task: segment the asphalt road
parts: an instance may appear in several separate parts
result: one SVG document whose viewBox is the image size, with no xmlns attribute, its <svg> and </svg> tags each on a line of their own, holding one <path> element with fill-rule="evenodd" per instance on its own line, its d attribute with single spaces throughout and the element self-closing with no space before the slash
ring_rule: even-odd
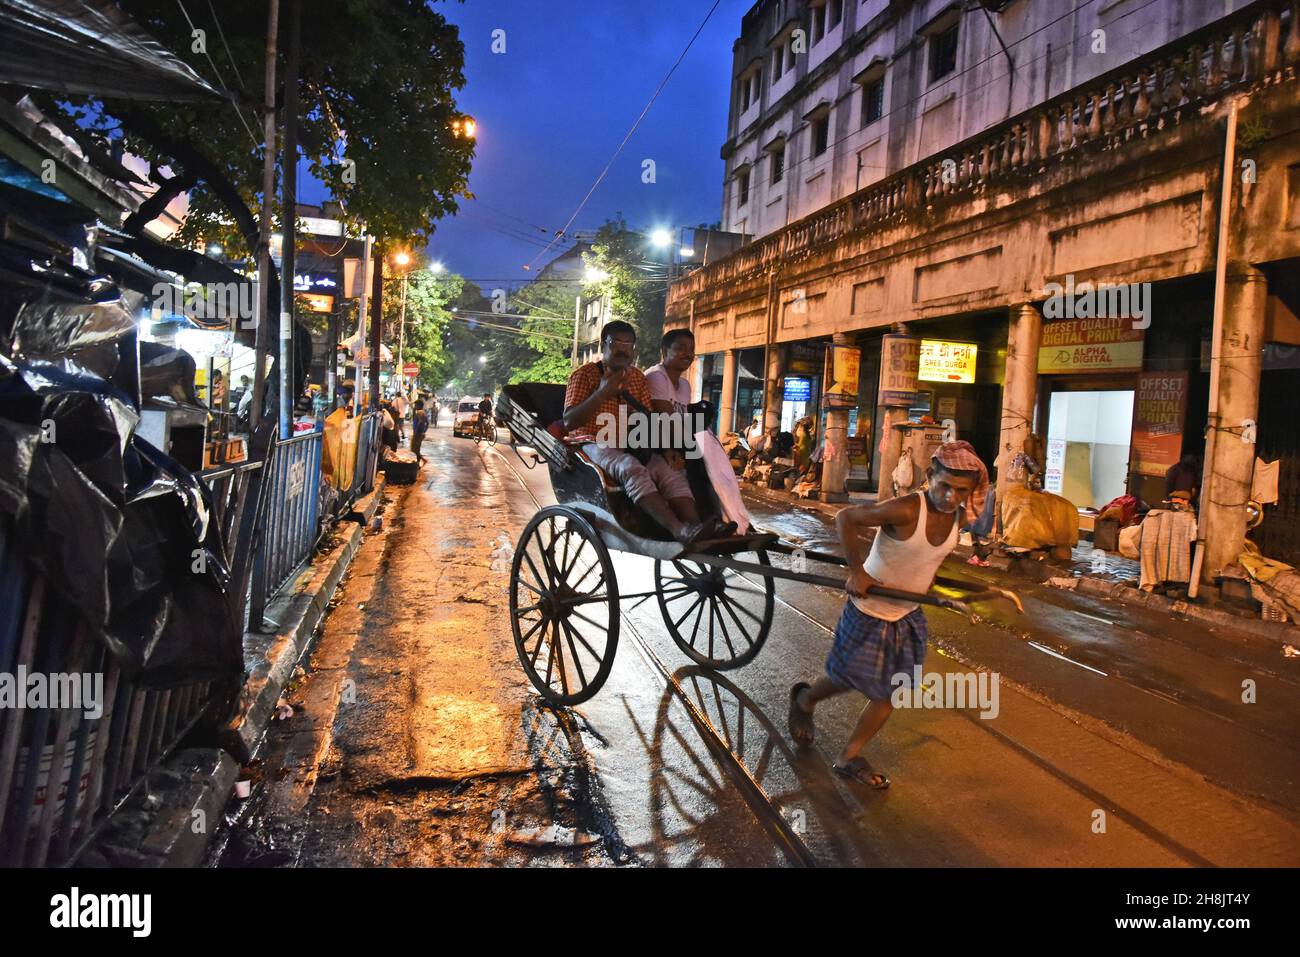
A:
<svg viewBox="0 0 1300 957">
<path fill-rule="evenodd" d="M 554 499 L 545 467 L 529 470 L 506 444 L 490 450 L 451 436 L 445 425 L 430 432 L 420 483 L 393 493 L 385 532 L 367 543 L 325 634 L 302 694 L 326 702 L 349 677 L 360 703 L 321 719 L 301 773 L 259 789 L 259 798 L 235 811 L 223 863 L 322 864 L 476 863 L 698 865 L 1060 865 L 1075 866 L 1294 865 L 1300 862 L 1300 802 L 1296 798 L 1300 664 L 1275 645 L 1004 576 L 1026 599 L 1024 617 L 985 605 L 974 623 L 947 611 L 928 612 L 933 644 L 925 667 L 951 688 L 949 676 L 976 672 L 987 697 L 966 708 L 899 708 L 867 752 L 894 782 L 888 791 L 871 791 L 833 776 L 829 767 L 864 702 L 852 694 L 820 706 L 814 748 L 795 749 L 785 728 L 788 688 L 821 673 L 844 596 L 829 588 L 779 581 L 770 637 L 756 658 L 742 669 L 715 674 L 691 662 L 669 637 L 656 599 L 623 601 L 621 638 L 608 681 L 596 697 L 569 712 L 541 707 L 516 658 L 504 599 L 508 576 L 490 554 Z M 825 514 L 751 503 L 755 521 L 809 547 L 834 547 Z M 654 591 L 653 561 L 615 552 L 618 586 L 625 595 Z M 557 821 L 577 845 L 558 852 L 537 834 Z M 271 777 L 287 746 L 272 741 L 262 761 Z M 946 575 L 995 581 L 988 571 L 957 564 Z"/>
</svg>

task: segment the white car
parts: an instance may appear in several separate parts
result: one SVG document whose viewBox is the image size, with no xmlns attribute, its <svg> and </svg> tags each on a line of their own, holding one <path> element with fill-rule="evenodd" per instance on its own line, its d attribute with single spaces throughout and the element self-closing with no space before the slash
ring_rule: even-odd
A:
<svg viewBox="0 0 1300 957">
<path fill-rule="evenodd" d="M 456 407 L 453 422 L 453 435 L 458 437 L 463 436 L 472 437 L 478 418 L 478 407 L 481 397 L 462 397 Z"/>
</svg>

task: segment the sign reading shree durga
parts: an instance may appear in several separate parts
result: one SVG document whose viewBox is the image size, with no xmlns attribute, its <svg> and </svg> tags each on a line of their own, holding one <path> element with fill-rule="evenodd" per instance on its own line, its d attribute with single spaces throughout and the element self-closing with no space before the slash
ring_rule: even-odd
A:
<svg viewBox="0 0 1300 957">
<path fill-rule="evenodd" d="M 978 346 L 972 343 L 940 340 L 921 339 L 918 380 L 961 383 L 974 383 Z"/>
</svg>

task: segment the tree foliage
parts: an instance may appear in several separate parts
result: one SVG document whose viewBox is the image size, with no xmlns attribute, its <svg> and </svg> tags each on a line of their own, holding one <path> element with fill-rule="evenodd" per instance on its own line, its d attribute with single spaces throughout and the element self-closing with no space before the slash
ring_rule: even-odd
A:
<svg viewBox="0 0 1300 957">
<path fill-rule="evenodd" d="M 428 239 L 436 220 L 457 210 L 457 197 L 467 196 L 473 140 L 457 134 L 452 125 L 463 119 L 453 95 L 462 86 L 464 49 L 457 30 L 425 0 L 350 0 L 320 6 L 301 0 L 300 146 L 312 172 L 342 204 L 348 221 L 395 242 Z M 189 211 L 179 234 L 182 241 L 217 240 L 237 255 L 250 255 L 248 222 L 232 221 L 230 203 L 238 199 L 248 212 L 259 209 L 262 176 L 261 103 L 265 64 L 266 4 L 260 0 L 226 0 L 214 5 L 196 3 L 186 6 L 194 26 L 174 0 L 120 0 L 120 6 L 209 82 L 225 85 L 236 92 L 236 104 L 139 103 L 88 98 L 46 99 L 45 107 L 62 111 L 106 145 L 120 136 L 126 150 L 151 162 L 153 179 L 166 192 L 189 192 Z M 290 4 L 281 3 L 277 77 L 283 77 Z"/>
<path fill-rule="evenodd" d="M 587 285 L 586 295 L 608 295 L 612 317 L 631 323 L 637 329 L 637 364 L 644 368 L 659 362 L 659 342 L 662 337 L 667 290 L 667 268 L 665 264 L 647 258 L 646 237 L 629 229 L 621 214 L 606 222 L 597 232 L 590 253 L 583 256 L 587 265 L 605 274 L 608 278 Z"/>
</svg>

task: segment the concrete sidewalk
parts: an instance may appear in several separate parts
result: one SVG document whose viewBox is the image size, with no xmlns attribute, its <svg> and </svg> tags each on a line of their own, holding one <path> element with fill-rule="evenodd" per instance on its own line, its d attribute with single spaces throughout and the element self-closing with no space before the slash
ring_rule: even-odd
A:
<svg viewBox="0 0 1300 957">
<path fill-rule="evenodd" d="M 341 523 L 333 547 L 302 568 L 294 582 L 269 604 L 264 615 L 271 629 L 244 633 L 245 678 L 236 714 L 218 731 L 218 746 L 186 748 L 173 753 L 150 777 L 142 791 L 115 813 L 100 836 L 77 862 L 80 866 L 199 867 L 224 808 L 234 792 L 241 766 L 250 762 L 273 719 L 277 705 L 319 629 L 335 593 L 361 546 L 368 528 L 384 502 L 384 477 L 380 474 L 373 492 L 356 503 L 350 518 Z"/>
</svg>

